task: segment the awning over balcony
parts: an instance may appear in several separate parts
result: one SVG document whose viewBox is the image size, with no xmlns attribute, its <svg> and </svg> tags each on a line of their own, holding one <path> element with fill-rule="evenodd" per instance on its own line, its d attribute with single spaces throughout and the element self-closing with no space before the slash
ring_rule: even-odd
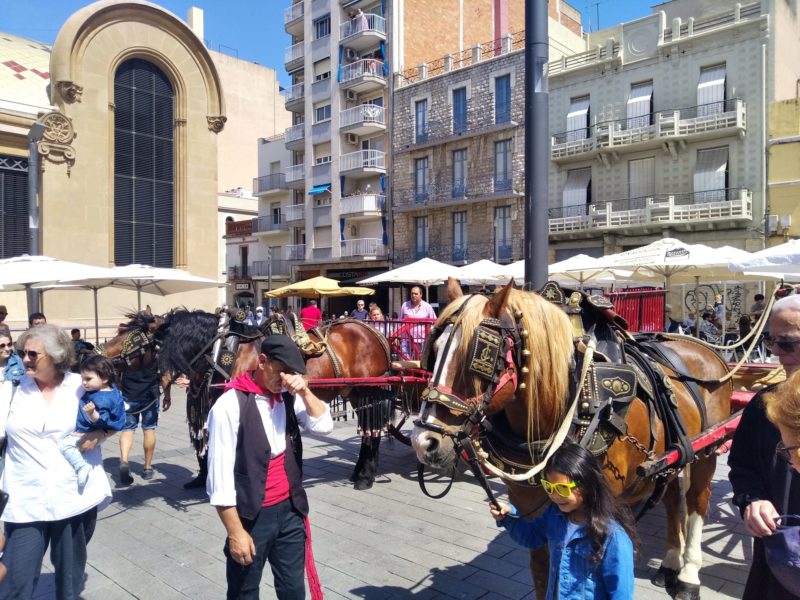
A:
<svg viewBox="0 0 800 600">
<path fill-rule="evenodd" d="M 646 126 L 650 125 L 650 114 L 652 111 L 652 103 L 653 85 L 651 81 L 643 83 L 632 85 L 629 97 L 627 103 L 627 129 Z"/>
<path fill-rule="evenodd" d="M 330 191 L 331 187 L 330 182 L 325 184 L 319 185 L 313 187 L 308 191 L 308 195 L 317 195 L 326 192 Z"/>
<path fill-rule="evenodd" d="M 589 201 L 589 187 L 591 180 L 591 168 L 585 168 L 581 169 L 568 170 L 567 180 L 563 191 L 562 200 L 564 207 L 585 206 Z"/>
<path fill-rule="evenodd" d="M 706 114 L 715 114 L 724 110 L 726 79 L 726 65 L 723 64 L 701 69 L 697 90 L 697 100 L 698 108 L 704 107 Z"/>
</svg>

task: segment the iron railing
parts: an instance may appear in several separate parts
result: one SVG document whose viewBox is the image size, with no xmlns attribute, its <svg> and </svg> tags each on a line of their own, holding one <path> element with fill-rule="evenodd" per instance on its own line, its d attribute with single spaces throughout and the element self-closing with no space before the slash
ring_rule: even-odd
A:
<svg viewBox="0 0 800 600">
<path fill-rule="evenodd" d="M 253 189 L 255 194 L 278 190 L 282 190 L 287 189 L 286 184 L 286 179 L 284 173 L 275 173 L 258 177 L 253 179 Z"/>
<path fill-rule="evenodd" d="M 509 179 L 502 179 L 482 178 L 469 181 L 458 181 L 454 184 L 449 180 L 435 179 L 425 185 L 424 189 L 418 189 L 414 187 L 396 189 L 394 206 L 398 208 L 421 204 L 426 205 L 444 204 L 484 197 L 491 197 L 500 194 L 518 194 L 522 188 L 521 181 L 515 190 L 514 179 L 515 175 L 511 173 Z"/>
</svg>

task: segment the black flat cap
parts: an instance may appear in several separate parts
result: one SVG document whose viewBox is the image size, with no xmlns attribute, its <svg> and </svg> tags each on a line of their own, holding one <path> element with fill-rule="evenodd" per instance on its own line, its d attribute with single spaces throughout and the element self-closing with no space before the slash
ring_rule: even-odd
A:
<svg viewBox="0 0 800 600">
<path fill-rule="evenodd" d="M 286 366 L 289 371 L 301 374 L 306 374 L 306 366 L 300 351 L 294 341 L 285 335 L 275 334 L 267 336 L 262 343 L 260 351 L 272 360 L 280 361 Z"/>
</svg>

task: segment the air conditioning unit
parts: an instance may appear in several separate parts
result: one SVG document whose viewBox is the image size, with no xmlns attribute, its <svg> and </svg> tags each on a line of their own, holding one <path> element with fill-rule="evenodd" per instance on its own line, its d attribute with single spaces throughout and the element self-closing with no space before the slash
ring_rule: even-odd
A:
<svg viewBox="0 0 800 600">
<path fill-rule="evenodd" d="M 345 141 L 349 144 L 357 145 L 359 143 L 359 139 L 358 136 L 352 133 L 348 133 L 346 134 L 345 135 Z"/>
<path fill-rule="evenodd" d="M 356 102 L 358 98 L 358 94 L 353 90 L 346 90 L 345 93 L 345 98 L 347 101 Z"/>
<path fill-rule="evenodd" d="M 359 59 L 359 57 L 358 52 L 354 49 L 350 48 L 346 48 L 345 51 L 345 58 L 348 60 L 354 61 Z"/>
</svg>

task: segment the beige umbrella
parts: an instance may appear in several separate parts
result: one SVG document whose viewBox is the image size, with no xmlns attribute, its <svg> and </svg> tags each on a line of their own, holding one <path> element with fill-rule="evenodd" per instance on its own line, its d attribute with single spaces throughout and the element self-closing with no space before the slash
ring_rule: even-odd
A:
<svg viewBox="0 0 800 600">
<path fill-rule="evenodd" d="M 267 293 L 266 296 L 274 298 L 291 297 L 314 298 L 321 296 L 336 297 L 359 295 L 372 295 L 376 292 L 370 288 L 356 287 L 341 287 L 337 280 L 332 279 L 321 276 L 317 276 L 309 279 L 278 288 Z"/>
</svg>

